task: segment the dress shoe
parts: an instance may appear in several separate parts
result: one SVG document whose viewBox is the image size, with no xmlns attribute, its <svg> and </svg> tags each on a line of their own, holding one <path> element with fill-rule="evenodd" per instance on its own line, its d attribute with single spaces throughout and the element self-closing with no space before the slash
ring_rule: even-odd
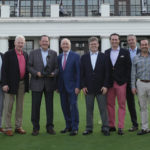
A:
<svg viewBox="0 0 150 150">
<path fill-rule="evenodd" d="M 8 136 L 13 136 L 13 131 L 11 130 L 6 130 L 4 133 Z"/>
<path fill-rule="evenodd" d="M 33 130 L 32 134 L 33 136 L 37 136 L 39 133 L 39 131 L 37 130 Z"/>
<path fill-rule="evenodd" d="M 94 131 L 90 130 L 86 130 L 81 134 L 86 135 L 88 135 L 92 133 Z"/>
<path fill-rule="evenodd" d="M 15 133 L 22 134 L 26 134 L 26 131 L 21 128 L 17 128 L 16 130 L 15 128 Z"/>
<path fill-rule="evenodd" d="M 102 133 L 106 136 L 110 136 L 110 131 L 106 130 L 103 130 Z"/>
<path fill-rule="evenodd" d="M 110 126 L 109 131 L 112 132 L 116 131 L 116 128 L 115 127 L 111 127 Z"/>
<path fill-rule="evenodd" d="M 134 131 L 138 130 L 138 127 L 133 126 L 127 131 L 131 132 L 135 132 Z"/>
<path fill-rule="evenodd" d="M 73 130 L 70 132 L 70 136 L 74 136 L 78 134 L 78 131 L 77 130 Z"/>
<path fill-rule="evenodd" d="M 0 133 L 4 133 L 4 129 L 2 128 L 0 128 Z"/>
<path fill-rule="evenodd" d="M 57 134 L 56 133 L 54 129 L 52 127 L 51 129 L 47 129 L 47 133 L 53 135 Z"/>
<path fill-rule="evenodd" d="M 149 133 L 150 133 L 150 130 L 149 129 L 145 130 L 144 129 L 140 130 L 137 134 L 138 135 L 143 135 Z"/>
<path fill-rule="evenodd" d="M 60 133 L 66 133 L 71 131 L 73 129 L 69 128 L 65 128 L 65 129 L 60 131 Z"/>
<path fill-rule="evenodd" d="M 118 129 L 118 135 L 123 135 L 124 134 L 123 129 L 119 128 Z"/>
</svg>

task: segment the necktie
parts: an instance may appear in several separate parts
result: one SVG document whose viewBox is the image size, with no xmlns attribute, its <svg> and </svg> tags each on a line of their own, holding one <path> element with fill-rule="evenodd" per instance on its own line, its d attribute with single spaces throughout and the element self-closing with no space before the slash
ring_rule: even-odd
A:
<svg viewBox="0 0 150 150">
<path fill-rule="evenodd" d="M 66 64 L 66 55 L 68 54 L 64 53 L 64 55 L 63 66 L 62 67 L 64 71 Z"/>
</svg>

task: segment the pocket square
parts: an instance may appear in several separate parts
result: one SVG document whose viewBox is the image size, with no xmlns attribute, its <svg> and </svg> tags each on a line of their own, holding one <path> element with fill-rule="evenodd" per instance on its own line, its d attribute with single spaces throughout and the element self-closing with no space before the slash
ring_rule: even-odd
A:
<svg viewBox="0 0 150 150">
<path fill-rule="evenodd" d="M 124 55 L 121 55 L 120 58 L 124 58 Z"/>
</svg>

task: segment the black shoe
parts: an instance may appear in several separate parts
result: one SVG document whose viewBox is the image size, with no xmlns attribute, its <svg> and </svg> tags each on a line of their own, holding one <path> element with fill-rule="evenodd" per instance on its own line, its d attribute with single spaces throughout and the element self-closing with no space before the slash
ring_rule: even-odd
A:
<svg viewBox="0 0 150 150">
<path fill-rule="evenodd" d="M 131 132 L 135 132 L 134 131 L 138 130 L 138 127 L 133 126 L 127 131 Z"/>
<path fill-rule="evenodd" d="M 33 130 L 32 134 L 33 136 L 37 136 L 39 133 L 39 131 L 37 130 Z"/>
<path fill-rule="evenodd" d="M 110 126 L 109 131 L 112 132 L 116 131 L 116 128 L 115 127 L 111 127 Z"/>
<path fill-rule="evenodd" d="M 92 133 L 94 131 L 90 130 L 86 130 L 81 134 L 86 135 L 88 135 Z"/>
<path fill-rule="evenodd" d="M 118 129 L 118 135 L 123 135 L 124 134 L 123 129 L 119 128 Z"/>
<path fill-rule="evenodd" d="M 136 134 L 139 135 L 143 135 L 149 133 L 150 133 L 150 130 L 149 129 L 145 130 L 141 129 L 143 130 L 141 130 Z"/>
<path fill-rule="evenodd" d="M 106 130 L 103 130 L 102 133 L 106 136 L 110 136 L 110 131 Z"/>
<path fill-rule="evenodd" d="M 52 127 L 51 129 L 47 129 L 47 133 L 53 135 L 57 134 L 56 133 L 54 129 Z"/>
<path fill-rule="evenodd" d="M 71 128 L 65 128 L 65 129 L 60 131 L 60 133 L 66 133 L 71 131 Z"/>
<path fill-rule="evenodd" d="M 70 132 L 70 136 L 74 136 L 78 134 L 78 131 L 76 130 L 74 130 Z"/>
</svg>

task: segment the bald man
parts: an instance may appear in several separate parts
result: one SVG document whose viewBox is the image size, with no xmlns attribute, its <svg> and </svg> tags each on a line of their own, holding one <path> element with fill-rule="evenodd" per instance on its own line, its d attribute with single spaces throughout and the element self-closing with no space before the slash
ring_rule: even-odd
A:
<svg viewBox="0 0 150 150">
<path fill-rule="evenodd" d="M 74 136 L 77 135 L 78 131 L 79 118 L 77 104 L 77 97 L 80 91 L 79 89 L 80 87 L 80 56 L 71 50 L 71 44 L 70 40 L 65 38 L 61 42 L 61 47 L 63 51 L 63 53 L 59 55 L 58 60 L 59 70 L 58 85 L 58 89 L 60 93 L 61 104 L 66 124 L 66 128 L 65 129 L 61 131 L 61 133 L 65 133 L 70 132 L 70 136 Z"/>
</svg>

